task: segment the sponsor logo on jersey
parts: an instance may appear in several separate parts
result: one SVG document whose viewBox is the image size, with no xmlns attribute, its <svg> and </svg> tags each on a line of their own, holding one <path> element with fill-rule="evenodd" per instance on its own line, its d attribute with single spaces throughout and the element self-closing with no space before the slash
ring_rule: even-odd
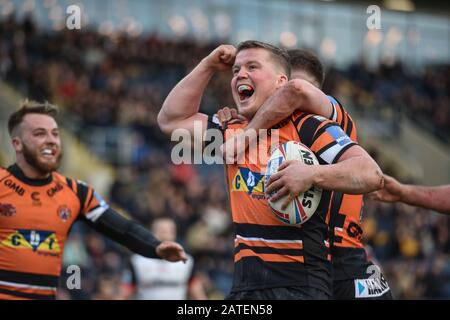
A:
<svg viewBox="0 0 450 320">
<path fill-rule="evenodd" d="M 65 222 L 71 218 L 71 209 L 64 205 L 61 206 L 59 206 L 57 210 L 58 217 L 60 217 L 63 222 Z"/>
<path fill-rule="evenodd" d="M 264 192 L 264 175 L 260 173 L 254 172 L 246 168 L 239 168 L 236 174 L 233 179 L 232 192 L 246 192 L 250 195 L 255 196 L 258 198 L 262 197 L 263 198 L 265 197 Z"/>
<path fill-rule="evenodd" d="M 351 142 L 351 140 L 344 131 L 340 127 L 336 126 L 330 126 L 332 127 L 328 127 L 326 130 L 340 146 L 344 146 Z"/>
<path fill-rule="evenodd" d="M 10 189 L 14 190 L 18 195 L 23 196 L 25 193 L 25 189 L 20 185 L 15 182 L 11 179 L 7 179 L 4 181 L 4 185 Z"/>
<path fill-rule="evenodd" d="M 0 216 L 5 217 L 12 217 L 16 215 L 16 209 L 12 204 L 0 203 Z"/>
<path fill-rule="evenodd" d="M 365 279 L 354 279 L 355 287 L 355 298 L 368 298 L 379 297 L 381 296 L 390 290 L 389 285 L 382 275 L 381 277 L 377 277 Z"/>
<path fill-rule="evenodd" d="M 62 190 L 63 190 L 63 185 L 59 182 L 56 183 L 56 184 L 49 189 L 47 190 L 47 194 L 49 197 L 53 197 L 56 193 Z"/>
<path fill-rule="evenodd" d="M 7 236 L 1 243 L 3 246 L 21 249 L 30 249 L 34 252 L 41 254 L 45 254 L 58 256 L 61 251 L 58 240 L 55 233 L 53 231 L 31 230 L 23 229 L 19 229 L 12 233 Z"/>
<path fill-rule="evenodd" d="M 33 205 L 37 206 L 41 206 L 42 204 L 40 198 L 40 193 L 38 192 L 32 192 L 31 194 L 31 198 L 33 202 Z"/>
</svg>

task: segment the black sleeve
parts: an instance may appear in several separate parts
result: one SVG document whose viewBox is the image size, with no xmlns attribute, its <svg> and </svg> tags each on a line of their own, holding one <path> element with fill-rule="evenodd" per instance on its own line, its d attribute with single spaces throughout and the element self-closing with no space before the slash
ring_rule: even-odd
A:
<svg viewBox="0 0 450 320">
<path fill-rule="evenodd" d="M 293 122 L 296 126 L 297 127 L 299 125 L 297 124 L 302 118 L 306 118 L 306 119 L 303 123 L 300 128 L 297 128 L 298 134 L 301 142 L 310 149 L 317 136 L 316 134 L 317 130 L 322 123 L 322 121 L 317 118 L 312 114 L 305 114 L 305 117 L 301 117 L 297 120 Z"/>
<path fill-rule="evenodd" d="M 95 222 L 86 219 L 85 222 L 97 231 L 105 235 L 136 253 L 149 258 L 160 258 L 156 253 L 156 248 L 161 242 L 153 236 L 151 232 L 136 222 L 125 218 L 109 207 Z"/>
<path fill-rule="evenodd" d="M 211 138 L 208 133 L 210 129 L 213 129 L 220 130 L 223 139 L 224 135 L 224 132 L 226 128 L 222 128 L 218 119 L 217 116 L 213 115 L 215 116 L 208 116 L 207 127 L 206 136 L 206 140 L 204 144 L 204 148 L 208 147 L 211 144 L 216 140 Z M 215 157 L 215 153 L 214 153 L 210 155 Z"/>
<path fill-rule="evenodd" d="M 218 119 L 216 115 L 210 116 L 212 115 L 208 115 L 207 129 L 217 129 L 221 131 L 224 131 L 226 128 L 226 123 L 224 128 L 220 125 L 220 121 Z"/>
</svg>

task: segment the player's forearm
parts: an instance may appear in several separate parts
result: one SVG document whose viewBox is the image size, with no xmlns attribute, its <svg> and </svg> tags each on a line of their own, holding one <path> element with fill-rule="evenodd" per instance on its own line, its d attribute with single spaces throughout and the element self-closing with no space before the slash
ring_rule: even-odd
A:
<svg viewBox="0 0 450 320">
<path fill-rule="evenodd" d="M 315 166 L 315 172 L 313 185 L 328 190 L 334 190 L 349 194 L 362 194 L 378 190 L 383 186 L 383 175 L 379 167 L 372 159 L 362 156 L 356 156 L 335 164 Z"/>
<path fill-rule="evenodd" d="M 284 119 L 288 117 L 296 110 L 299 99 L 295 94 L 291 92 L 287 84 L 277 90 L 274 94 L 271 95 L 259 109 L 255 115 L 247 125 L 246 130 L 255 130 L 266 129 L 270 128 Z"/>
<path fill-rule="evenodd" d="M 173 88 L 165 100 L 161 109 L 158 115 L 158 123 L 162 131 L 169 134 L 178 127 L 177 124 L 182 121 L 198 113 L 203 94 L 210 80 L 214 73 L 215 72 L 202 61 L 183 79 Z"/>
<path fill-rule="evenodd" d="M 321 115 L 327 118 L 331 117 L 332 108 L 325 94 L 319 89 L 310 84 L 304 80 L 295 79 L 289 81 L 287 84 L 277 90 L 260 108 L 247 126 L 247 129 L 259 130 L 260 129 L 268 129 L 291 115 L 295 110 Z"/>
<path fill-rule="evenodd" d="M 330 120 L 333 112 L 333 108 L 328 98 L 325 93 L 315 86 L 309 82 L 305 80 L 301 79 L 294 79 L 289 81 L 287 88 L 293 100 L 297 99 L 296 109 L 303 112 L 315 114 L 320 115 Z"/>
<path fill-rule="evenodd" d="M 90 223 L 93 228 L 136 253 L 149 258 L 160 258 L 156 252 L 156 248 L 161 242 L 153 236 L 151 232 L 134 221 L 127 219 L 123 217 L 112 209 L 108 209 L 95 223 Z"/>
<path fill-rule="evenodd" d="M 410 185 L 402 185 L 402 190 L 401 197 L 400 201 L 408 204 L 434 210 L 441 213 L 450 214 L 450 185 L 435 187 L 418 186 Z"/>
<path fill-rule="evenodd" d="M 122 243 L 123 245 L 132 251 L 143 256 L 151 258 L 160 258 L 156 252 L 156 248 L 161 242 L 153 236 L 151 232 L 142 226 L 132 220 L 130 226 L 128 230 Z"/>
</svg>

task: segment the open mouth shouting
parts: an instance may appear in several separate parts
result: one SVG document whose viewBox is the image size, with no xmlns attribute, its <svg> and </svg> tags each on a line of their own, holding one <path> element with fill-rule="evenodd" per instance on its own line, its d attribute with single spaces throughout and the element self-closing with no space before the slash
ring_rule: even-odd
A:
<svg viewBox="0 0 450 320">
<path fill-rule="evenodd" d="M 237 91 L 239 96 L 239 100 L 241 103 L 245 102 L 250 99 L 254 92 L 254 88 L 251 86 L 247 84 L 241 84 L 237 86 Z"/>
</svg>

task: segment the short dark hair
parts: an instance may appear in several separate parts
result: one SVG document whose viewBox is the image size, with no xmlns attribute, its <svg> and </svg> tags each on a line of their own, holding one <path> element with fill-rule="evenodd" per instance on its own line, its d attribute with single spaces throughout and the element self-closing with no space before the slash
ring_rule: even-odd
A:
<svg viewBox="0 0 450 320">
<path fill-rule="evenodd" d="M 8 120 L 8 131 L 11 137 L 14 130 L 17 126 L 21 124 L 24 118 L 28 114 L 41 114 L 50 116 L 56 120 L 58 113 L 58 108 L 54 105 L 50 104 L 49 102 L 45 101 L 43 103 L 26 99 L 21 103 L 20 109 L 11 114 Z"/>
<path fill-rule="evenodd" d="M 317 55 L 310 51 L 302 49 L 293 49 L 288 51 L 288 53 L 290 60 L 291 67 L 293 70 L 297 69 L 301 69 L 307 72 L 315 78 L 321 88 L 325 77 L 324 68 L 320 60 Z"/>
<path fill-rule="evenodd" d="M 241 51 L 246 49 L 259 48 L 267 50 L 272 56 L 276 63 L 277 63 L 283 68 L 287 75 L 290 79 L 291 71 L 291 66 L 289 62 L 289 56 L 286 50 L 267 43 L 255 40 L 248 40 L 238 44 L 237 49 L 237 53 Z"/>
</svg>

